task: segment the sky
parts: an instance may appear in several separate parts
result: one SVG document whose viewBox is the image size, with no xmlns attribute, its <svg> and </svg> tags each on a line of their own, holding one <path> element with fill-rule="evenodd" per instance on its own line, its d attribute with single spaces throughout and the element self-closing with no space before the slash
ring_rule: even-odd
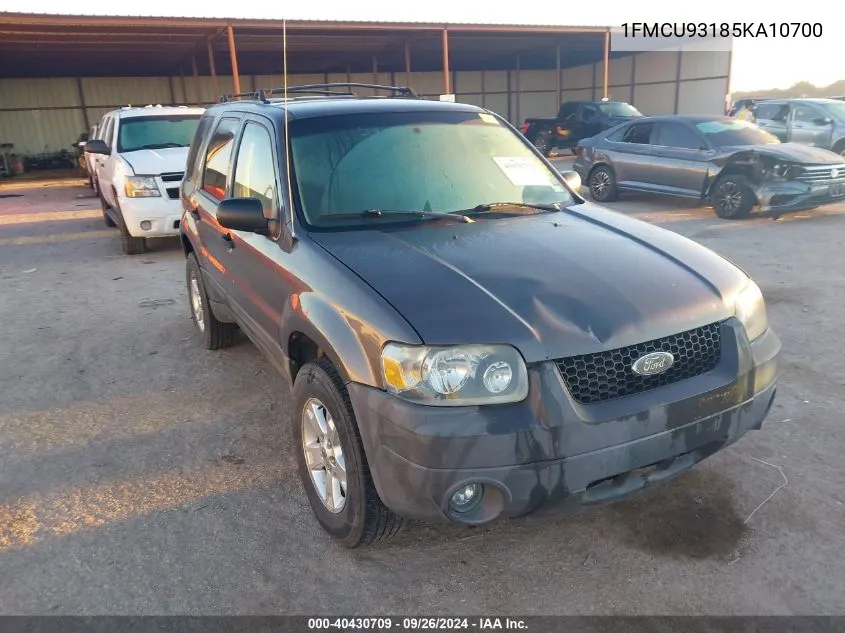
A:
<svg viewBox="0 0 845 633">
<path fill-rule="evenodd" d="M 400 21 L 447 23 L 552 24 L 590 26 L 615 26 L 632 22 L 715 23 L 771 23 L 816 21 L 822 24 L 821 38 L 772 39 L 746 38 L 734 40 L 731 90 L 752 90 L 788 87 L 799 81 L 807 81 L 821 87 L 845 78 L 840 42 L 845 39 L 845 24 L 839 24 L 834 12 L 824 11 L 810 12 L 800 3 L 742 3 L 735 0 L 708 0 L 704 2 L 671 3 L 664 1 L 603 0 L 599 3 L 552 0 L 522 0 L 518 3 L 494 3 L 476 0 L 435 0 L 396 2 L 385 0 L 325 0 L 312 3 L 261 2 L 254 0 L 209 0 L 175 3 L 171 0 L 147 0 L 119 3 L 114 0 L 30 0 L 23 4 L 18 0 L 0 0 L 0 11 L 40 13 L 112 15 L 185 16 L 193 17 Z"/>
</svg>

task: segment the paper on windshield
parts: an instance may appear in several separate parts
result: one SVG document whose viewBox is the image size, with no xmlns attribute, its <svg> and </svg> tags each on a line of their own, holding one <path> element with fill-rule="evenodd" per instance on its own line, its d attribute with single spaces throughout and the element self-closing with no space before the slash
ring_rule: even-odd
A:
<svg viewBox="0 0 845 633">
<path fill-rule="evenodd" d="M 496 118 L 492 115 L 487 113 L 480 113 L 479 118 L 486 123 L 498 124 L 498 122 Z"/>
<path fill-rule="evenodd" d="M 515 186 L 533 186 L 537 185 L 546 186 L 550 186 L 550 179 L 549 174 L 534 161 L 525 157 L 494 157 L 493 159 L 504 173 Z"/>
</svg>

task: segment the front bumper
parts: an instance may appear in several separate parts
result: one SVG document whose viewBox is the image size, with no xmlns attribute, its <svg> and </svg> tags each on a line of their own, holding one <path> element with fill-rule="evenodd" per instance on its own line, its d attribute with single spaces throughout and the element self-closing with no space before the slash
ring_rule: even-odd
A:
<svg viewBox="0 0 845 633">
<path fill-rule="evenodd" d="M 155 198 L 134 198 L 120 197 L 119 202 L 121 214 L 130 234 L 134 237 L 163 237 L 178 236 L 182 210 L 179 200 L 163 196 Z M 142 222 L 149 222 L 149 229 L 142 228 Z"/>
<path fill-rule="evenodd" d="M 382 501 L 398 515 L 423 520 L 441 520 L 480 524 L 502 517 L 515 517 L 541 511 L 573 515 L 595 505 L 620 499 L 675 476 L 743 436 L 748 430 L 759 429 L 774 400 L 781 342 L 771 330 L 749 345 L 741 325 L 732 319 L 723 324 L 723 353 L 719 365 L 712 372 L 636 395 L 592 405 L 580 405 L 571 398 L 554 363 L 543 363 L 530 368 L 530 396 L 519 404 L 478 407 L 434 407 L 411 404 L 379 390 L 352 382 L 348 387 L 373 479 Z M 465 515 L 457 515 L 448 508 L 452 493 L 471 482 L 485 485 L 480 506 Z"/>
<path fill-rule="evenodd" d="M 796 212 L 845 201 L 845 184 L 838 182 L 828 182 L 817 184 L 794 181 L 769 182 L 758 185 L 755 191 L 762 212 L 773 215 Z"/>
</svg>

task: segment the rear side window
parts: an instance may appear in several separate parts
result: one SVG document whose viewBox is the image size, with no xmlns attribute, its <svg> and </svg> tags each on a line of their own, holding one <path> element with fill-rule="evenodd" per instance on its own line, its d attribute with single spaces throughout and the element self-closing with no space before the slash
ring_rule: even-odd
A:
<svg viewBox="0 0 845 633">
<path fill-rule="evenodd" d="M 789 110 L 788 105 L 784 104 L 759 104 L 756 109 L 755 115 L 757 119 L 785 122 L 787 118 Z"/>
<path fill-rule="evenodd" d="M 204 116 L 200 121 L 191 144 L 188 157 L 186 164 L 186 180 L 195 181 L 197 175 L 196 171 L 198 154 L 203 141 L 213 122 L 213 117 L 209 116 Z"/>
<path fill-rule="evenodd" d="M 640 124 L 635 124 L 629 127 L 622 140 L 622 142 L 635 144 L 649 144 L 654 126 L 652 123 L 642 123 Z"/>
<path fill-rule="evenodd" d="M 208 144 L 206 152 L 205 166 L 203 177 L 202 189 L 210 195 L 219 200 L 224 199 L 228 188 L 230 159 L 232 152 L 233 142 L 241 120 L 234 118 L 222 118 Z"/>
<path fill-rule="evenodd" d="M 657 137 L 655 144 L 659 146 L 683 149 L 698 150 L 704 145 L 704 141 L 698 137 L 698 135 L 683 124 L 671 122 L 673 123 L 664 123 L 659 126 Z"/>
</svg>

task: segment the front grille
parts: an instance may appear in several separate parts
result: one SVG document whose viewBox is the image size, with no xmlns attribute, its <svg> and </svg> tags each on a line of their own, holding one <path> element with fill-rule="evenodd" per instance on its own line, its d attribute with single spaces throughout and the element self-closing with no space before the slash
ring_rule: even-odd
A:
<svg viewBox="0 0 845 633">
<path fill-rule="evenodd" d="M 845 182 L 845 163 L 834 165 L 823 165 L 803 166 L 800 172 L 794 179 L 809 184 L 826 184 L 836 182 Z"/>
<path fill-rule="evenodd" d="M 643 392 L 703 374 L 714 369 L 721 358 L 721 323 L 713 323 L 690 331 L 622 348 L 560 359 L 556 363 L 570 394 L 580 404 L 594 404 Z M 674 363 L 665 373 L 649 376 L 641 376 L 633 372 L 632 366 L 638 358 L 656 351 L 671 352 L 675 358 Z"/>
<path fill-rule="evenodd" d="M 184 172 L 172 172 L 166 173 L 161 174 L 161 178 L 163 182 L 178 182 L 182 180 Z"/>
</svg>

